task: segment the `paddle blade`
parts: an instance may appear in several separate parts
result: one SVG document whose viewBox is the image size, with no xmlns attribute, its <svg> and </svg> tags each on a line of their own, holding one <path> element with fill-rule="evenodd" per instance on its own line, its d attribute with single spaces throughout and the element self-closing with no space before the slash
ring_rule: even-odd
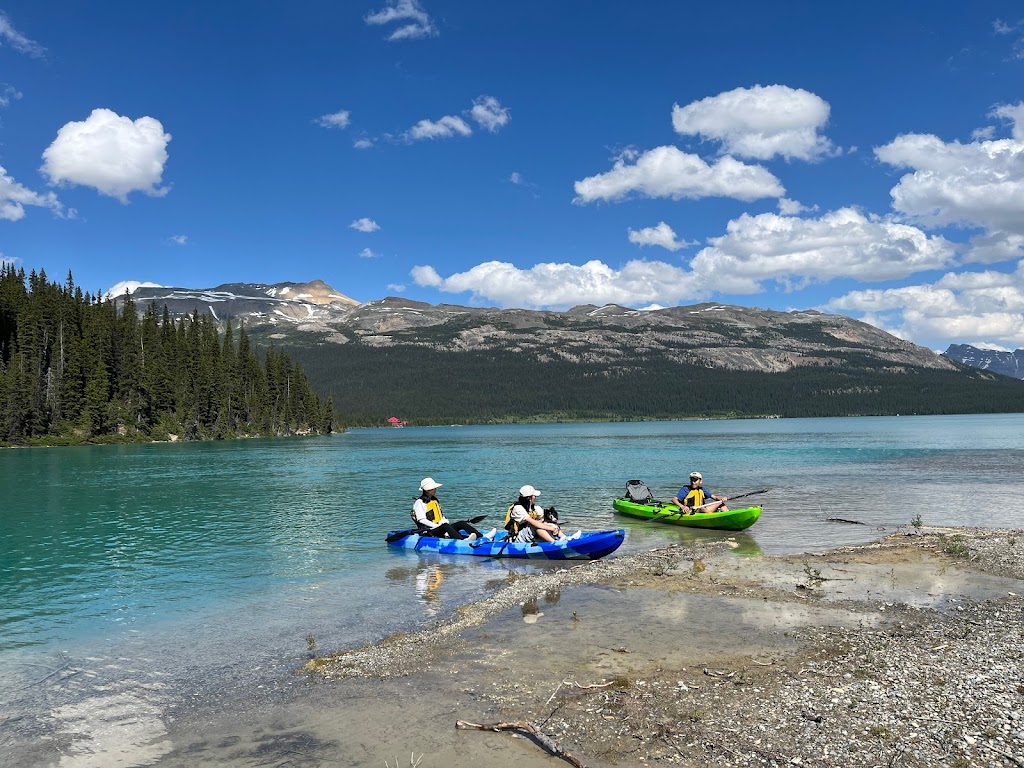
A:
<svg viewBox="0 0 1024 768">
<path fill-rule="evenodd" d="M 407 529 L 405 530 L 394 531 L 387 535 L 385 539 L 386 543 L 392 543 L 406 537 L 406 536 L 418 533 L 418 531 L 414 529 Z"/>
<path fill-rule="evenodd" d="M 482 521 L 486 519 L 487 515 L 482 515 L 471 518 L 468 522 L 475 524 Z"/>
</svg>

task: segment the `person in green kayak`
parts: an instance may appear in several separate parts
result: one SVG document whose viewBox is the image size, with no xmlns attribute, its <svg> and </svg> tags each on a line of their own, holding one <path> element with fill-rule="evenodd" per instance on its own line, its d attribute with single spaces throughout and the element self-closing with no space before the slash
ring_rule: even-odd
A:
<svg viewBox="0 0 1024 768">
<path fill-rule="evenodd" d="M 532 543 L 538 540 L 553 542 L 562 535 L 560 528 L 556 523 L 549 523 L 544 521 L 543 509 L 535 504 L 540 492 L 531 485 L 525 485 L 520 488 L 518 500 L 509 509 L 506 516 L 506 527 L 510 539 L 520 542 Z"/>
<path fill-rule="evenodd" d="M 442 538 L 446 537 L 459 540 L 468 539 L 472 541 L 481 537 L 480 531 L 467 521 L 452 523 L 443 515 L 439 502 L 436 497 L 436 490 L 443 486 L 428 476 L 422 480 L 419 487 L 420 495 L 415 501 L 411 513 L 412 517 L 423 536 Z"/>
<path fill-rule="evenodd" d="M 695 471 L 690 473 L 688 485 L 681 488 L 672 501 L 680 508 L 682 514 L 690 514 L 729 511 L 725 503 L 729 497 L 716 495 L 703 487 L 702 473 Z"/>
</svg>

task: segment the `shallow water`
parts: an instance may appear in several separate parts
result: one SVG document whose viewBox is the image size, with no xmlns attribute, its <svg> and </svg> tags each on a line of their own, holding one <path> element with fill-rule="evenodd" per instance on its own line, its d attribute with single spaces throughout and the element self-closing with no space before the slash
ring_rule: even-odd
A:
<svg viewBox="0 0 1024 768">
<path fill-rule="evenodd" d="M 381 542 L 387 529 L 405 527 L 418 480 L 428 474 L 444 484 L 439 497 L 452 520 L 487 513 L 493 527 L 519 486 L 528 482 L 542 489 L 541 503 L 556 505 L 568 529 L 627 528 L 623 551 L 732 536 L 746 556 L 814 550 L 867 541 L 920 515 L 926 524 L 1020 527 L 1024 518 L 1024 415 L 720 421 L 362 430 L 325 438 L 0 451 L 0 718 L 0 754 L 30 738 L 79 744 L 65 765 L 88 765 L 90 736 L 124 706 L 146 712 L 135 740 L 158 743 L 174 711 L 229 702 L 229 689 L 257 702 L 285 694 L 297 683 L 289 673 L 308 657 L 311 642 L 319 652 L 360 644 L 443 617 L 455 607 L 503 584 L 509 573 L 549 567 L 532 563 L 462 561 L 390 551 Z M 732 494 L 768 487 L 761 521 L 742 534 L 699 531 L 618 517 L 609 505 L 628 479 L 641 478 L 662 498 L 670 497 L 690 469 L 701 469 L 711 490 Z M 859 520 L 867 525 L 830 524 L 828 516 Z"/>
</svg>

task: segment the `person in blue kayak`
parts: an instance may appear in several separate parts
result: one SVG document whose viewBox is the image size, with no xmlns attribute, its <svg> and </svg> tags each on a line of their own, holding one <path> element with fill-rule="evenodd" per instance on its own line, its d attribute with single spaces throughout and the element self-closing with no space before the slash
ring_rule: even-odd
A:
<svg viewBox="0 0 1024 768">
<path fill-rule="evenodd" d="M 525 485 L 520 488 L 518 500 L 509 509 L 506 515 L 506 527 L 510 539 L 520 542 L 532 543 L 538 540 L 549 542 L 553 542 L 562 535 L 560 528 L 556 523 L 545 522 L 542 508 L 536 505 L 536 499 L 541 493 L 531 485 Z"/>
<path fill-rule="evenodd" d="M 690 514 L 729 511 L 725 503 L 729 497 L 716 495 L 704 488 L 702 475 L 698 470 L 690 473 L 688 485 L 681 488 L 672 501 L 680 508 L 682 514 Z"/>
<path fill-rule="evenodd" d="M 420 495 L 415 501 L 411 513 L 412 517 L 420 531 L 420 535 L 441 538 L 447 537 L 458 540 L 468 539 L 472 541 L 481 537 L 480 531 L 467 521 L 452 523 L 443 515 L 439 502 L 436 497 L 436 491 L 443 485 L 428 477 L 422 480 L 419 487 Z"/>
</svg>

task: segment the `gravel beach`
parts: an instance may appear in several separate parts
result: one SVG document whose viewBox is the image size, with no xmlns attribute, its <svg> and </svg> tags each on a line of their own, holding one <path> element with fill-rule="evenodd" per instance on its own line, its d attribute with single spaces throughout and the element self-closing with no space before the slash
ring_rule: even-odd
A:
<svg viewBox="0 0 1024 768">
<path fill-rule="evenodd" d="M 430 679 L 431 697 L 449 702 L 433 720 L 439 736 L 420 741 L 422 767 L 453 764 L 453 754 L 471 758 L 483 738 L 489 739 L 491 763 L 524 765 L 524 748 L 495 752 L 495 739 L 520 741 L 535 750 L 528 764 L 729 766 L 1024 766 L 1024 603 L 1024 531 L 920 528 L 901 531 L 873 544 L 790 557 L 739 557 L 729 552 L 730 541 L 694 548 L 680 545 L 524 577 L 511 573 L 508 586 L 420 633 L 395 635 L 371 646 L 316 658 L 303 671 L 326 683 L 321 693 L 343 698 L 346 687 L 399 680 L 414 690 L 417 678 Z M 507 732 L 484 734 L 456 730 L 456 720 L 483 725 L 520 724 Z M 549 756 L 552 745 L 564 751 L 563 757 Z"/>
</svg>

